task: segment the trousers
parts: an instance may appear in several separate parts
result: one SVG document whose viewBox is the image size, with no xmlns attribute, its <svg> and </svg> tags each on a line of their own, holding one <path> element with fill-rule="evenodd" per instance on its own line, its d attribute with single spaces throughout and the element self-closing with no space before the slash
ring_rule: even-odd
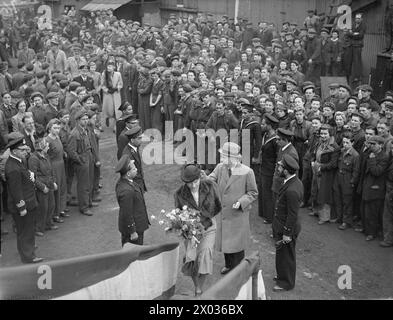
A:
<svg viewBox="0 0 393 320">
<path fill-rule="evenodd" d="M 377 200 L 364 201 L 364 211 L 365 221 L 364 219 L 365 232 L 366 236 L 371 235 L 375 237 L 377 236 L 380 221 L 382 220 L 383 209 L 384 205 L 384 200 L 382 199 L 375 199 Z"/>
<path fill-rule="evenodd" d="M 37 211 L 37 208 L 30 210 L 28 210 L 26 215 L 22 217 L 19 212 L 13 212 L 12 215 L 14 219 L 16 227 L 17 233 L 17 249 L 21 259 L 21 261 L 25 263 L 30 261 L 35 258 L 35 223 Z"/>
<path fill-rule="evenodd" d="M 226 268 L 232 269 L 239 265 L 242 260 L 243 260 L 245 256 L 245 252 L 244 250 L 239 252 L 233 253 L 224 253 L 225 265 Z"/>
<path fill-rule="evenodd" d="M 393 207 L 388 195 L 388 193 L 385 198 L 384 204 L 383 219 L 383 229 L 384 241 L 387 243 L 393 244 Z"/>
<path fill-rule="evenodd" d="M 90 151 L 86 153 L 86 161 L 82 164 L 75 164 L 74 168 L 77 181 L 77 195 L 80 212 L 87 210 L 92 203 L 93 180 L 94 178 L 94 166 L 93 161 L 92 154 Z"/>
<path fill-rule="evenodd" d="M 277 281 L 276 280 L 277 285 L 286 290 L 290 290 L 295 287 L 296 273 L 296 240 L 292 238 L 292 241 L 286 244 L 282 244 L 278 247 L 276 247 L 276 256 L 275 261 L 276 265 Z"/>
<path fill-rule="evenodd" d="M 274 213 L 274 202 L 272 201 L 273 197 L 273 193 L 271 189 L 273 181 L 273 176 L 268 176 L 260 174 L 260 187 L 258 191 L 259 192 L 258 196 L 259 206 L 258 205 L 259 210 L 258 212 L 259 216 L 263 218 L 269 222 L 272 222 Z"/>
<path fill-rule="evenodd" d="M 55 200 L 54 191 L 51 190 L 46 194 L 40 191 L 36 191 L 38 206 L 36 217 L 36 223 L 35 225 L 36 231 L 45 232 L 45 229 L 49 227 L 53 224 L 52 219 L 54 215 L 55 211 Z"/>
</svg>

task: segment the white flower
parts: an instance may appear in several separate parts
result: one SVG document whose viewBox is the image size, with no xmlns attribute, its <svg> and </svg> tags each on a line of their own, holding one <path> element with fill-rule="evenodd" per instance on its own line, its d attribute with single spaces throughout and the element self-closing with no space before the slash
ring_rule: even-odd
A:
<svg viewBox="0 0 393 320">
<path fill-rule="evenodd" d="M 183 206 L 183 208 L 181 209 L 186 210 L 189 208 L 186 206 L 187 205 Z"/>
<path fill-rule="evenodd" d="M 176 213 L 178 214 L 180 211 L 179 209 L 176 209 L 175 212 Z"/>
<path fill-rule="evenodd" d="M 154 220 L 156 219 L 156 216 L 155 215 L 151 215 L 151 219 Z"/>
<path fill-rule="evenodd" d="M 165 210 L 161 210 L 161 214 L 165 214 Z"/>
<path fill-rule="evenodd" d="M 164 221 L 160 220 L 159 223 L 159 225 L 163 225 L 164 223 Z"/>
<path fill-rule="evenodd" d="M 193 235 L 196 235 L 197 232 L 194 230 L 192 232 Z"/>
<path fill-rule="evenodd" d="M 172 228 L 168 227 L 167 227 L 163 230 L 168 231 Z"/>
</svg>

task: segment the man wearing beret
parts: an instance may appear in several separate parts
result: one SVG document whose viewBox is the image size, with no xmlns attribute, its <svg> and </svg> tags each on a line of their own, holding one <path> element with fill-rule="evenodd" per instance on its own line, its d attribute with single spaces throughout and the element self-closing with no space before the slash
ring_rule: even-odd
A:
<svg viewBox="0 0 393 320">
<path fill-rule="evenodd" d="M 296 271 L 296 240 L 300 232 L 301 227 L 298 218 L 298 214 L 303 197 L 303 186 L 296 173 L 299 169 L 298 161 L 286 153 L 277 164 L 277 171 L 279 175 L 283 180 L 283 185 L 278 194 L 275 204 L 275 210 L 273 222 L 273 236 L 276 242 L 276 271 L 277 275 L 274 279 L 276 283 L 273 289 L 275 291 L 291 290 L 295 287 Z"/>
<path fill-rule="evenodd" d="M 139 125 L 135 125 L 134 127 L 124 133 L 129 140 L 128 144 L 124 148 L 122 155 L 128 155 L 130 159 L 135 161 L 135 165 L 138 170 L 136 177 L 134 177 L 135 182 L 140 186 L 142 191 L 144 192 L 148 191 L 145 184 L 141 157 L 139 152 L 139 148 L 142 142 L 142 133 L 143 135 L 142 129 Z"/>
<path fill-rule="evenodd" d="M 5 175 L 7 183 L 8 197 L 8 210 L 11 212 L 16 225 L 17 235 L 17 247 L 22 263 L 39 263 L 44 259 L 36 257 L 35 252 L 35 222 L 37 211 L 37 203 L 34 183 L 35 179 L 34 174 L 27 169 L 25 162 L 29 147 L 25 143 L 23 136 L 16 135 L 10 139 L 7 148 L 10 148 L 10 155 L 5 165 Z"/>
<path fill-rule="evenodd" d="M 89 208 L 95 206 L 96 206 L 92 201 L 93 186 L 91 182 L 93 179 L 91 178 L 94 173 L 94 168 L 92 144 L 87 130 L 88 120 L 89 119 L 86 111 L 82 110 L 75 115 L 76 123 L 76 127 L 71 132 L 68 141 L 67 149 L 69 157 L 72 163 L 77 180 L 77 190 L 78 204 L 80 213 L 89 216 L 94 215 Z"/>
<path fill-rule="evenodd" d="M 143 191 L 138 183 L 135 182 L 135 178 L 138 174 L 138 170 L 135 164 L 135 161 L 130 159 L 128 155 L 123 155 L 120 159 L 116 167 L 115 171 L 120 173 L 121 177 L 117 182 L 115 187 L 117 200 L 119 205 L 119 216 L 118 223 L 119 231 L 121 234 L 121 239 L 122 247 L 127 242 L 139 245 L 143 245 L 144 232 L 148 229 L 150 223 L 149 222 Z"/>
</svg>

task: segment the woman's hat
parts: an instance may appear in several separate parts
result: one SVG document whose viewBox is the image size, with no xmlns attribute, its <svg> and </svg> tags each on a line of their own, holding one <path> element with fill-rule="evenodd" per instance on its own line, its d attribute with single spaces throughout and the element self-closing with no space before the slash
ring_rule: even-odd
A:
<svg viewBox="0 0 393 320">
<path fill-rule="evenodd" d="M 200 176 L 201 170 L 194 164 L 188 164 L 182 168 L 181 176 L 181 180 L 186 183 L 190 183 L 200 178 Z"/>
<path fill-rule="evenodd" d="M 240 146 L 238 144 L 231 142 L 228 142 L 224 143 L 223 147 L 219 149 L 219 153 L 226 156 L 231 157 L 241 158 L 240 150 Z"/>
</svg>

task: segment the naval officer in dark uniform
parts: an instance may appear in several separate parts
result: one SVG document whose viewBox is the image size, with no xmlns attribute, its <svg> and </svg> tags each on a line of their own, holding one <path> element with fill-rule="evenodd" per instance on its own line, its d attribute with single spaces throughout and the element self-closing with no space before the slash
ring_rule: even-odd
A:
<svg viewBox="0 0 393 320">
<path fill-rule="evenodd" d="M 295 249 L 296 243 L 296 239 L 301 229 L 298 217 L 299 208 L 303 198 L 303 186 L 296 173 L 299 169 L 299 165 L 296 159 L 285 153 L 282 160 L 278 162 L 277 169 L 278 173 L 284 180 L 282 187 L 280 188 L 275 206 L 275 212 L 273 220 L 273 235 L 276 242 L 276 269 L 277 275 L 274 279 L 277 285 L 272 289 L 276 291 L 291 290 L 295 287 L 296 269 L 296 254 Z"/>
<path fill-rule="evenodd" d="M 150 223 L 148 218 L 145 201 L 142 189 L 139 184 L 133 180 L 137 175 L 138 171 L 135 165 L 135 161 L 130 159 L 129 155 L 123 155 L 117 165 L 115 171 L 121 174 L 121 176 L 115 187 L 117 200 L 119 205 L 119 214 L 118 225 L 121 236 L 122 247 L 127 242 L 139 245 L 143 245 L 144 231 L 148 229 Z"/>
<path fill-rule="evenodd" d="M 10 139 L 7 148 L 10 148 L 10 155 L 5 164 L 5 173 L 8 191 L 8 208 L 12 215 L 16 225 L 17 235 L 17 247 L 22 263 L 40 263 L 43 259 L 35 256 L 35 223 L 37 212 L 37 202 L 34 184 L 35 178 L 33 173 L 27 169 L 26 162 L 26 158 L 29 148 L 26 144 L 23 134 L 14 138 Z"/>
</svg>

